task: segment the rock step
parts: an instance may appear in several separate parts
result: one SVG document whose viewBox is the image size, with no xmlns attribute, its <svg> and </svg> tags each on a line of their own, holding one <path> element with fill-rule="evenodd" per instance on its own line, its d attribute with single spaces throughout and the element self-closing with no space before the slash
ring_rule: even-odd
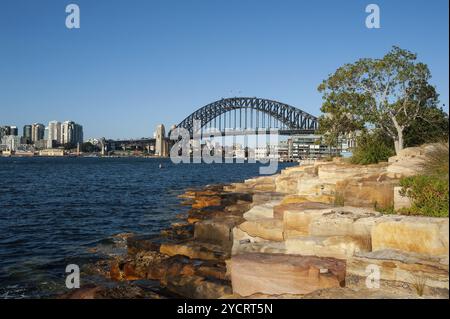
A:
<svg viewBox="0 0 450 319">
<path fill-rule="evenodd" d="M 250 236 L 272 241 L 284 241 L 283 227 L 283 223 L 281 220 L 270 218 L 265 219 L 249 220 L 244 222 L 238 226 L 240 230 L 246 233 Z"/>
<path fill-rule="evenodd" d="M 247 220 L 254 220 L 268 218 L 273 218 L 274 216 L 274 207 L 278 205 L 280 202 L 280 200 L 271 200 L 273 201 L 266 202 L 266 203 L 253 206 L 250 210 L 243 214 L 243 217 Z"/>
<path fill-rule="evenodd" d="M 366 287 L 366 282 L 369 271 L 378 274 L 380 279 L 379 284 L 381 289 L 391 289 L 401 291 L 405 294 L 437 296 L 447 298 L 449 297 L 449 276 L 448 259 L 444 256 L 443 260 L 437 257 L 433 258 L 424 255 L 409 253 L 403 251 L 387 249 L 364 253 L 358 253 L 347 261 L 347 275 L 346 282 L 349 287 L 354 288 L 362 288 Z"/>
<path fill-rule="evenodd" d="M 285 193 L 277 192 L 257 192 L 252 195 L 252 201 L 253 205 L 257 205 L 264 204 L 271 201 L 278 201 L 282 200 L 285 196 L 286 195 Z"/>
<path fill-rule="evenodd" d="M 187 241 L 178 243 L 165 243 L 161 244 L 160 249 L 160 253 L 170 256 L 180 255 L 188 257 L 192 259 L 213 260 L 224 260 L 230 257 L 230 251 L 225 251 L 223 247 L 217 245 L 189 240 L 191 241 Z"/>
<path fill-rule="evenodd" d="M 331 258 L 322 258 L 310 256 L 271 254 L 251 253 L 233 256 L 230 263 L 233 292 L 242 296 L 248 296 L 259 293 L 272 295 L 287 294 L 306 294 L 316 290 L 326 288 L 339 287 L 344 284 L 345 274 L 345 262 Z"/>
<path fill-rule="evenodd" d="M 226 251 L 230 251 L 233 243 L 232 229 L 244 220 L 240 217 L 236 216 L 226 216 L 228 217 L 215 218 L 207 220 L 202 221 L 195 223 L 194 240 L 198 242 L 203 242 L 218 245 L 222 247 Z"/>
<path fill-rule="evenodd" d="M 353 256 L 354 254 L 359 252 L 370 251 L 371 249 L 370 243 L 363 238 L 357 238 L 349 236 L 330 236 L 326 237 L 310 236 L 308 237 L 295 237 L 286 239 L 284 245 L 286 254 L 296 254 L 308 256 L 326 257 L 330 257 L 338 259 L 343 259 L 345 260 Z"/>
</svg>

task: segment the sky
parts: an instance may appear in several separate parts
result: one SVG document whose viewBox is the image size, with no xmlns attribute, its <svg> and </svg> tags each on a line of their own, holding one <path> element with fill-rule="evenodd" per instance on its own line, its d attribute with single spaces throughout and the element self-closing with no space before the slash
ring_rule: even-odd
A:
<svg viewBox="0 0 450 319">
<path fill-rule="evenodd" d="M 344 0 L 338 1 L 262 0 L 0 0 L 0 125 L 23 125 L 38 122 L 73 120 L 83 125 L 85 137 L 130 138 L 151 137 L 158 123 L 168 126 L 176 124 L 200 107 L 225 97 L 246 96 L 273 99 L 299 108 L 314 115 L 319 115 L 322 98 L 317 86 L 339 67 L 363 57 L 380 58 L 395 44 L 418 54 L 418 60 L 429 65 L 432 75 L 431 81 L 440 95 L 440 103 L 448 113 L 449 95 L 449 4 L 448 0 Z M 365 27 L 366 5 L 375 3 L 380 7 L 381 29 L 369 29 Z M 80 29 L 66 29 L 66 5 L 76 3 L 80 9 Z"/>
</svg>

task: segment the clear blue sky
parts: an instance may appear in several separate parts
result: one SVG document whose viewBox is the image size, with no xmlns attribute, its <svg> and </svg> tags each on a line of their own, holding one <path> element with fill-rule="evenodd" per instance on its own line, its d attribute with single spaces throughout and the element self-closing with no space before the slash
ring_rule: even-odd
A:
<svg viewBox="0 0 450 319">
<path fill-rule="evenodd" d="M 226 0 L 1 0 L 0 5 L 0 125 L 22 125 L 30 123 L 72 119 L 85 127 L 85 137 L 136 138 L 151 136 L 158 122 L 169 126 L 178 122 L 197 108 L 223 97 L 238 96 L 256 96 L 283 101 L 318 116 L 322 99 L 316 88 L 320 82 L 342 64 L 364 57 L 380 57 L 394 45 L 417 52 L 420 60 L 429 65 L 441 100 L 448 110 L 449 63 L 448 0 L 368 1 L 352 0 L 339 1 Z M 365 5 L 376 2 L 381 8 L 381 29 L 366 29 L 365 24 Z M 79 4 L 81 11 L 81 29 L 71 30 L 65 28 L 65 7 L 70 3 Z"/>
</svg>

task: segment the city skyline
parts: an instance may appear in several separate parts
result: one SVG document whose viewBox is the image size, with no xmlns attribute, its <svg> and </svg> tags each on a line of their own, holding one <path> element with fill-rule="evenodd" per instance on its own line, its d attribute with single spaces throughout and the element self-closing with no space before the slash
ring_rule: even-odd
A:
<svg viewBox="0 0 450 319">
<path fill-rule="evenodd" d="M 76 1 L 81 11 L 81 29 L 70 30 L 65 27 L 65 7 L 69 2 L 40 1 L 36 3 L 20 0 L 3 4 L 0 14 L 0 36 L 5 48 L 0 54 L 1 60 L 8 62 L 2 65 L 0 101 L 1 114 L 0 125 L 14 125 L 20 128 L 29 123 L 45 123 L 54 118 L 69 118 L 84 125 L 86 138 L 131 138 L 152 137 L 155 128 L 160 122 L 168 127 L 181 121 L 195 110 L 222 97 L 255 96 L 281 101 L 299 108 L 314 115 L 319 115 L 322 98 L 316 88 L 327 76 L 344 63 L 350 63 L 360 57 L 380 57 L 394 44 L 418 54 L 418 60 L 429 65 L 433 77 L 430 82 L 436 86 L 444 109 L 448 113 L 448 9 L 448 1 L 377 1 L 381 11 L 381 29 L 366 29 L 365 24 L 367 1 L 329 2 L 318 4 L 288 1 L 273 7 L 274 1 L 181 2 L 143 1 Z"/>
</svg>

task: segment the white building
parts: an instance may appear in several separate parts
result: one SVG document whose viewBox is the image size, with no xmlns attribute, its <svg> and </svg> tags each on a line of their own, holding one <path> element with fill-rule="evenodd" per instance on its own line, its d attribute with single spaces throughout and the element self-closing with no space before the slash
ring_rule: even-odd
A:
<svg viewBox="0 0 450 319">
<path fill-rule="evenodd" d="M 48 125 L 48 140 L 52 141 L 56 141 L 59 144 L 63 143 L 62 142 L 62 126 L 61 122 L 57 121 L 50 121 Z"/>
<path fill-rule="evenodd" d="M 16 151 L 20 145 L 21 141 L 21 139 L 19 136 L 13 135 L 5 135 L 7 136 L 3 136 L 1 140 L 1 146 L 0 148 L 3 150 L 12 151 Z"/>
</svg>

